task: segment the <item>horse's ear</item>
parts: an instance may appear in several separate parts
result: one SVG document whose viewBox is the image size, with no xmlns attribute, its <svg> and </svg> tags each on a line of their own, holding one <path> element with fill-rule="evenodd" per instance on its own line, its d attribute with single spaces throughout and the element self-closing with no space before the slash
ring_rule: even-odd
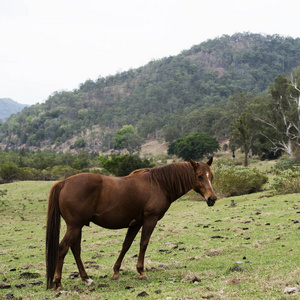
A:
<svg viewBox="0 0 300 300">
<path fill-rule="evenodd" d="M 211 158 L 206 162 L 210 167 L 213 161 L 213 157 L 209 157 Z"/>
<path fill-rule="evenodd" d="M 195 168 L 198 166 L 198 163 L 194 161 L 190 158 L 189 157 L 189 161 L 194 169 Z"/>
</svg>

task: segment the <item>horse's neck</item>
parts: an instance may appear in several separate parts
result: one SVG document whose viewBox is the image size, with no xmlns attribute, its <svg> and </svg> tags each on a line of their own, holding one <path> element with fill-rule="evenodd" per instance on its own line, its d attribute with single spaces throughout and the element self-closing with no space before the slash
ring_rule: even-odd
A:
<svg viewBox="0 0 300 300">
<path fill-rule="evenodd" d="M 176 176 L 173 176 L 171 180 L 165 182 L 167 182 L 168 183 L 166 187 L 167 194 L 169 195 L 171 202 L 173 202 L 181 197 L 191 190 L 193 187 L 192 179 L 193 180 L 191 171 L 189 168 L 189 164 L 187 163 L 180 163 L 181 165 L 178 164 L 173 166 L 174 170 L 173 174 L 176 174 Z"/>
<path fill-rule="evenodd" d="M 188 187 L 189 188 L 185 187 L 185 189 L 180 191 L 180 189 L 176 195 L 175 194 L 174 192 L 174 199 L 172 199 L 172 203 L 173 202 L 180 198 L 189 192 L 192 188 L 192 186 Z"/>
</svg>

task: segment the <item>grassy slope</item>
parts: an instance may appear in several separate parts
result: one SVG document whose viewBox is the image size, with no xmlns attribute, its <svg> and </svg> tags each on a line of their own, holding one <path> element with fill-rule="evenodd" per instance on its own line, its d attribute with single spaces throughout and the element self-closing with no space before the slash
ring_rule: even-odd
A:
<svg viewBox="0 0 300 300">
<path fill-rule="evenodd" d="M 189 201 L 189 195 L 174 203 L 156 228 L 149 245 L 145 262 L 149 281 L 139 281 L 135 268 L 139 235 L 124 260 L 120 281 L 111 281 L 112 267 L 116 259 L 125 235 L 125 230 L 111 231 L 93 225 L 84 228 L 82 247 L 82 255 L 88 274 L 96 281 L 96 286 L 89 288 L 83 285 L 79 278 L 71 279 L 67 278 L 73 272 L 78 272 L 71 253 L 66 256 L 63 273 L 63 283 L 67 293 L 59 296 L 63 299 L 133 299 L 144 290 L 150 296 L 146 299 L 176 299 L 184 297 L 223 299 L 295 299 L 298 297 L 282 293 L 286 286 L 299 286 L 300 269 L 299 265 L 300 251 L 299 239 L 300 233 L 300 208 L 299 194 L 270 197 L 265 193 L 234 197 L 236 206 L 230 207 L 230 199 L 219 200 L 213 208 L 208 208 L 204 202 Z M 0 186 L 1 189 L 7 189 L 9 193 L 0 200 L 1 233 L 0 238 L 0 284 L 11 286 L 6 289 L 0 289 L 0 297 L 9 294 L 26 299 L 41 299 L 54 297 L 58 292 L 45 290 L 45 260 L 44 256 L 45 220 L 49 190 L 53 182 L 19 182 Z M 26 279 L 19 276 L 25 272 L 38 273 L 41 277 Z M 31 285 L 40 281 L 44 283 L 40 285 Z M 193 283 L 197 277 L 202 281 Z M 22 284 L 26 286 L 15 287 Z"/>
</svg>

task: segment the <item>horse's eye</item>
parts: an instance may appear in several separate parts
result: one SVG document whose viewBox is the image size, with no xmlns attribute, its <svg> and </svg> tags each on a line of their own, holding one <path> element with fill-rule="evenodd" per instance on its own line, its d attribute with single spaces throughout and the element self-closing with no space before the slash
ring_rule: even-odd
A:
<svg viewBox="0 0 300 300">
<path fill-rule="evenodd" d="M 204 178 L 200 175 L 198 175 L 198 179 L 201 180 Z"/>
</svg>

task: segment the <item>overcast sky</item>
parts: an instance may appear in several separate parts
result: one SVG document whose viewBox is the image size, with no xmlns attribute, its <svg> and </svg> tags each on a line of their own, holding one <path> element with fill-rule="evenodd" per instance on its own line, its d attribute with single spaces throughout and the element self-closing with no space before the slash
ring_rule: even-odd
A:
<svg viewBox="0 0 300 300">
<path fill-rule="evenodd" d="M 94 80 L 101 76 L 113 75 L 118 72 L 142 66 L 152 60 L 178 54 L 182 51 L 207 40 L 227 34 L 231 35 L 238 32 L 246 32 L 268 34 L 278 34 L 295 38 L 300 37 L 300 0 L 132 0 L 0 0 L 0 98 L 10 98 L 20 103 L 31 104 L 44 101 L 55 91 L 66 90 L 71 91 L 90 78 Z"/>
</svg>

